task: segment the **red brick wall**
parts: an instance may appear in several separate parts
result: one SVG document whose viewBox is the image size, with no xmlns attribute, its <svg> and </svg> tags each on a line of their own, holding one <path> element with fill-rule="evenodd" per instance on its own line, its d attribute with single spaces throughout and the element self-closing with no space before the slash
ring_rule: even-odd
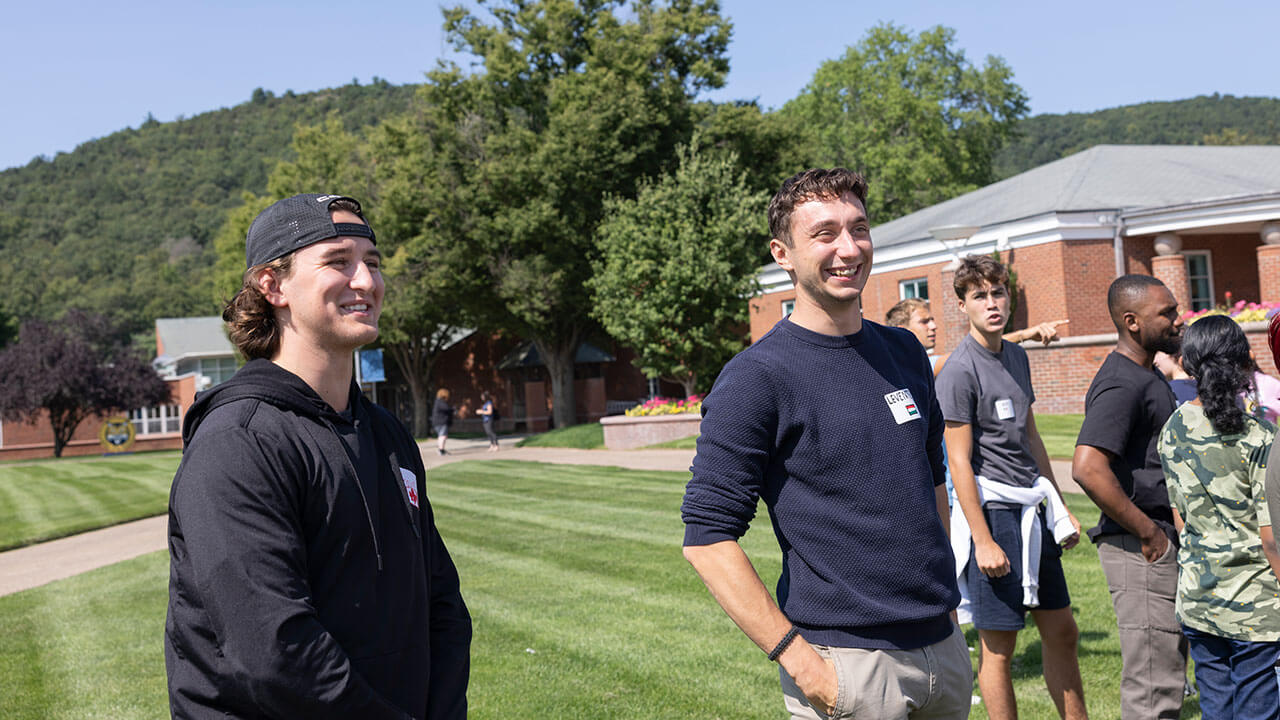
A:
<svg viewBox="0 0 1280 720">
<path fill-rule="evenodd" d="M 1114 347 L 1115 340 L 1095 344 L 1071 346 L 1053 345 L 1047 348 L 1040 346 L 1026 346 L 1032 374 L 1032 384 L 1037 396 L 1035 412 L 1045 414 L 1068 413 L 1082 413 L 1084 409 L 1084 397 L 1097 370 Z M 1258 328 L 1245 331 L 1260 369 L 1270 375 L 1280 377 L 1268 347 L 1266 331 L 1259 324 Z"/>
<path fill-rule="evenodd" d="M 1259 302 L 1280 302 L 1280 245 L 1261 245 L 1256 248 L 1257 273 L 1260 285 L 1259 293 L 1257 298 Z"/>
<path fill-rule="evenodd" d="M 1037 399 L 1033 409 L 1040 414 L 1079 413 L 1084 412 L 1084 398 L 1090 383 L 1107 355 L 1111 352 L 1115 343 L 1110 342 L 1098 344 L 1067 346 L 1053 345 L 1046 348 L 1040 345 L 1026 347 L 1031 371 L 1032 383 Z"/>
<path fill-rule="evenodd" d="M 1190 250 L 1210 250 L 1213 269 L 1213 280 L 1216 303 L 1222 303 L 1226 292 L 1232 293 L 1233 301 L 1243 300 L 1258 301 L 1260 289 L 1256 250 L 1262 241 L 1257 233 L 1243 234 L 1189 235 L 1182 236 L 1184 253 Z"/>
<path fill-rule="evenodd" d="M 1190 294 L 1185 256 L 1178 254 L 1164 256 L 1158 255 L 1151 259 L 1152 274 L 1162 282 L 1170 291 L 1179 308 L 1183 311 L 1191 309 Z"/>
<path fill-rule="evenodd" d="M 1258 301 L 1261 293 L 1257 249 L 1262 241 L 1257 233 L 1223 233 L 1206 235 L 1180 235 L 1183 252 L 1194 250 L 1209 250 L 1211 254 L 1215 303 L 1222 303 L 1226 292 L 1231 292 L 1235 301 L 1241 300 Z M 1152 274 L 1152 259 L 1155 255 L 1153 244 L 1155 235 L 1146 235 L 1125 238 L 1126 271 L 1130 273 Z"/>
<path fill-rule="evenodd" d="M 34 423 L 18 421 L 3 421 L 0 460 L 13 460 L 47 458 L 53 457 L 53 433 L 46 414 L 42 413 Z M 63 449 L 63 457 L 99 455 L 104 453 L 99 438 L 103 419 L 99 415 L 83 420 L 76 429 L 71 440 Z M 195 375 L 168 381 L 171 395 L 170 403 L 179 404 L 182 414 L 189 410 L 195 394 Z M 182 449 L 181 432 L 168 434 L 137 437 L 131 451 L 170 449 Z"/>
<path fill-rule="evenodd" d="M 1054 320 L 1066 318 L 1071 322 L 1058 328 L 1062 337 L 1088 335 L 1115 332 L 1106 305 L 1106 293 L 1115 276 L 1114 250 L 1111 240 L 1094 240 L 1090 241 L 1071 241 L 1064 246 L 1062 263 L 1066 303 L 1064 316 L 1047 319 Z"/>
<path fill-rule="evenodd" d="M 887 311 L 900 301 L 899 281 L 926 278 L 933 313 L 938 314 L 938 303 L 944 296 L 944 283 L 942 269 L 946 263 L 937 263 L 932 265 L 913 267 L 907 269 L 875 274 L 870 277 L 863 293 L 863 316 L 876 322 L 883 323 Z M 945 332 L 939 321 L 938 342 L 943 344 Z"/>
<path fill-rule="evenodd" d="M 475 428 L 469 427 L 470 423 L 457 429 L 478 431 L 480 427 L 475 411 L 479 409 L 481 393 L 486 390 L 492 393 L 501 417 L 510 420 L 513 398 L 507 381 L 497 369 L 497 365 L 508 352 L 519 343 L 503 337 L 481 333 L 474 333 L 443 352 L 433 368 L 433 388 L 447 388 L 450 392 L 449 403 L 455 408 L 457 420 L 477 420 Z"/>
<path fill-rule="evenodd" d="M 1106 288 L 1114 278 L 1114 262 L 1110 240 L 1063 243 L 1058 242 L 1007 251 L 1002 257 L 1018 275 L 1019 300 L 1014 322 L 1016 328 L 1047 321 L 1069 318 L 1073 321 L 1059 331 L 1064 336 L 1094 334 L 1113 330 L 1105 309 Z M 957 302 L 950 273 L 942 272 L 947 263 L 936 264 L 875 274 L 870 277 L 863 294 L 863 316 L 881 323 L 889 308 L 899 301 L 899 281 L 923 277 L 927 279 L 933 312 L 938 323 L 938 349 L 945 353 L 957 345 L 967 331 L 967 321 L 954 309 Z M 752 340 L 762 337 L 782 317 L 781 303 L 796 296 L 792 289 L 759 296 L 750 300 L 750 327 Z"/>
<path fill-rule="evenodd" d="M 795 289 L 782 291 L 760 295 L 749 300 L 749 314 L 750 336 L 752 342 L 760 338 L 782 319 L 782 302 L 789 300 L 795 300 Z"/>
</svg>

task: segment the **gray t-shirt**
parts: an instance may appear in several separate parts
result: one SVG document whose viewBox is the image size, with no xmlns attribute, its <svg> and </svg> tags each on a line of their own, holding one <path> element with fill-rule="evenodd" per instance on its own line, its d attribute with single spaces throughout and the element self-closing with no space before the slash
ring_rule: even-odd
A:
<svg viewBox="0 0 1280 720">
<path fill-rule="evenodd" d="M 1000 353 L 993 353 L 983 347 L 970 335 L 966 335 L 944 365 L 936 381 L 937 396 L 945 421 L 971 424 L 973 433 L 972 468 L 975 476 L 980 475 L 997 482 L 1020 487 L 1031 487 L 1041 473 L 1031 452 L 1027 431 L 1027 419 L 1034 399 L 1026 351 L 1015 343 L 1004 342 Z"/>
</svg>

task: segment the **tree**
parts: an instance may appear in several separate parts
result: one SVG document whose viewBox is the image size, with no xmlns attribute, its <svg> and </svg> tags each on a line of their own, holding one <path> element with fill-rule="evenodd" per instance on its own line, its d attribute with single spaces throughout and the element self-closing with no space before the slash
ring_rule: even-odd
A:
<svg viewBox="0 0 1280 720">
<path fill-rule="evenodd" d="M 477 292 L 470 293 L 475 317 L 489 327 L 532 339 L 547 367 L 552 388 L 554 424 L 565 427 L 575 421 L 573 363 L 578 345 L 598 327 L 591 316 L 586 283 L 594 270 L 596 228 L 604 213 L 605 196 L 633 197 L 638 179 L 659 176 L 673 165 L 676 145 L 689 139 L 695 119 L 693 98 L 703 90 L 724 84 L 729 26 L 714 0 L 639 0 L 626 4 L 617 0 L 514 0 L 492 6 L 487 21 L 458 6 L 445 11 L 445 29 L 458 51 L 478 57 L 482 68 L 468 75 L 451 63 L 429 74 L 423 121 L 449 130 L 461 175 L 458 198 L 466 202 L 466 214 L 446 238 L 466 246 L 458 276 L 475 276 Z"/>
<path fill-rule="evenodd" d="M 961 50 L 953 49 L 954 30 L 938 26 L 914 36 L 901 27 L 885 23 L 872 28 L 861 42 L 849 48 L 843 57 L 823 63 L 801 93 L 782 108 L 783 112 L 808 126 L 821 165 L 844 166 L 865 172 L 870 180 L 868 209 L 879 224 L 985 185 L 995 180 L 993 164 L 996 153 L 1013 134 L 1017 121 L 1028 113 L 1027 97 L 1002 59 L 990 55 L 981 69 L 970 64 Z"/>
<path fill-rule="evenodd" d="M 17 342 L 0 352 L 0 375 L 7 379 L 0 387 L 0 405 L 7 420 L 23 419 L 33 424 L 46 413 L 54 433 L 54 456 L 59 457 L 81 422 L 92 416 L 168 403 L 171 396 L 167 385 L 148 364 L 128 348 L 126 333 L 102 317 L 71 310 L 61 323 L 27 322 L 22 325 Z"/>
<path fill-rule="evenodd" d="M 679 168 L 656 182 L 643 182 L 635 200 L 611 197 L 606 203 L 606 216 L 599 229 L 601 256 L 589 285 L 594 295 L 594 314 L 611 335 L 634 350 L 643 373 L 682 384 L 687 396 L 708 388 L 723 365 L 745 345 L 744 330 L 748 321 L 746 299 L 757 289 L 755 277 L 759 247 L 766 244 L 765 209 L 769 195 L 750 192 L 733 154 L 713 154 L 700 150 L 696 143 L 679 151 Z"/>
</svg>

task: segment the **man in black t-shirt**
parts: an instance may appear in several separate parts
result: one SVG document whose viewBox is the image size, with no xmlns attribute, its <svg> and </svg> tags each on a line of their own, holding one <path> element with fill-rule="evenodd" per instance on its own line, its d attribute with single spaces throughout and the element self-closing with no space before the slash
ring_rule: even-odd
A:
<svg viewBox="0 0 1280 720">
<path fill-rule="evenodd" d="M 1100 561 L 1107 578 L 1118 623 L 1122 657 L 1121 708 L 1123 720 L 1179 717 L 1186 674 L 1186 643 L 1175 616 L 1177 575 L 1176 550 L 1177 534 L 1156 444 L 1159 432 L 1176 406 L 1172 390 L 1152 365 L 1156 351 L 1177 352 L 1183 324 L 1173 295 L 1157 278 L 1144 275 L 1124 275 L 1112 283 L 1106 300 L 1118 334 L 1117 346 L 1098 371 L 1086 395 L 1086 412 L 1073 459 L 1073 477 L 1103 512 L 1098 525 L 1087 533 L 1098 547 Z"/>
</svg>

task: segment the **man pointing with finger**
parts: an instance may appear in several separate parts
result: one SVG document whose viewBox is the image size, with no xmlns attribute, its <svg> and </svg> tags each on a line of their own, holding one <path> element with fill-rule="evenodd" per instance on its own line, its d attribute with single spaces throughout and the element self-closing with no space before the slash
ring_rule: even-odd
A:
<svg viewBox="0 0 1280 720">
<path fill-rule="evenodd" d="M 862 717 L 892 719 L 967 718 L 972 684 L 971 662 L 963 636 L 950 615 L 960 600 L 944 525 L 948 515 L 941 444 L 943 420 L 935 397 L 930 363 L 920 343 L 906 330 L 886 327 L 861 318 L 861 294 L 871 269 L 872 245 L 865 206 L 866 184 L 860 175 L 844 169 L 815 169 L 787 179 L 769 205 L 772 258 L 791 276 L 797 292 L 794 312 L 725 366 L 704 402 L 701 435 L 681 513 L 686 525 L 684 552 L 724 611 L 772 661 L 778 661 L 785 704 L 792 718 Z M 761 498 L 767 506 L 784 561 L 775 603 L 737 541 L 747 529 Z"/>
</svg>

